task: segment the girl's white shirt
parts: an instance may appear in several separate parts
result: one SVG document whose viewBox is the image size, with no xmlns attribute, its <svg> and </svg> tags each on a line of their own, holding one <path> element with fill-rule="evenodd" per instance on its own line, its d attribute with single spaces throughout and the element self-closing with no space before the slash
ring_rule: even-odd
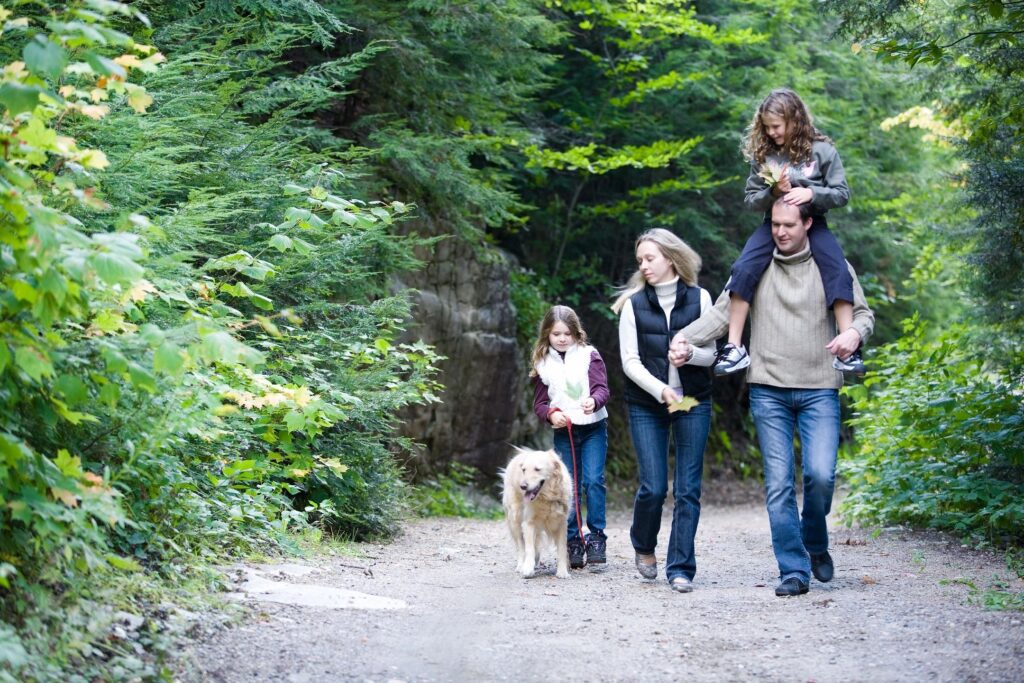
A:
<svg viewBox="0 0 1024 683">
<path fill-rule="evenodd" d="M 670 364 L 667 384 L 652 375 L 641 362 L 636 328 L 635 315 L 632 307 L 631 300 L 627 299 L 620 313 L 619 330 L 619 337 L 621 361 L 626 376 L 661 403 L 665 386 L 671 386 L 678 394 L 682 395 L 681 382 L 677 368 Z M 670 281 L 653 286 L 669 326 L 671 313 L 675 305 L 678 277 Z M 712 341 L 705 345 L 693 347 L 693 356 L 687 364 L 708 367 L 713 364 L 716 354 L 716 344 Z M 701 314 L 713 306 L 710 294 L 704 288 L 700 288 Z"/>
<path fill-rule="evenodd" d="M 538 362 L 536 368 L 538 375 L 547 388 L 551 407 L 561 410 L 570 420 L 573 425 L 592 424 L 606 418 L 608 414 L 604 407 L 588 415 L 583 412 L 581 402 L 590 396 L 589 371 L 593 346 L 574 344 L 566 350 L 564 358 L 553 348 L 549 346 L 548 354 Z"/>
</svg>

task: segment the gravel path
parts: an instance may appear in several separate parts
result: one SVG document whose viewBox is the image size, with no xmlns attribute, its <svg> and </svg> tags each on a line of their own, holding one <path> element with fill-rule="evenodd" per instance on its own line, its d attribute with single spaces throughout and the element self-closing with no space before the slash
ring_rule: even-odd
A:
<svg viewBox="0 0 1024 683">
<path fill-rule="evenodd" d="M 874 537 L 866 530 L 833 529 L 831 544 L 837 575 L 829 585 L 812 581 L 809 595 L 780 599 L 773 594 L 777 573 L 762 505 L 705 506 L 697 539 L 698 571 L 693 594 L 671 592 L 664 580 L 644 581 L 635 573 L 626 512 L 612 513 L 609 520 L 609 563 L 603 571 L 575 570 L 568 581 L 545 575 L 525 581 L 514 574 L 514 553 L 503 522 L 449 519 L 411 521 L 402 537 L 390 545 L 363 545 L 363 558 L 319 557 L 301 578 L 286 566 L 270 578 L 329 589 L 345 589 L 388 599 L 383 609 L 313 607 L 248 600 L 255 606 L 242 625 L 209 633 L 187 653 L 181 680 L 229 682 L 256 681 L 680 681 L 1024 681 L 1024 613 L 987 611 L 969 601 L 968 579 L 985 588 L 995 575 L 1010 576 L 1000 557 L 966 550 L 940 534 L 887 530 Z M 657 559 L 663 564 L 668 519 L 666 515 Z M 325 601 L 350 604 L 333 592 Z"/>
</svg>

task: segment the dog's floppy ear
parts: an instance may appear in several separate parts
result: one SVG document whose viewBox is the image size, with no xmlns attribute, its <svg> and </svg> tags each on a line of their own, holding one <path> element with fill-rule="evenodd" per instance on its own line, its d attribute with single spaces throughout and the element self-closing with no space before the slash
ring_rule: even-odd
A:
<svg viewBox="0 0 1024 683">
<path fill-rule="evenodd" d="M 556 483 L 561 484 L 563 468 L 561 459 L 555 451 L 552 449 L 546 452 L 551 460 L 551 473 L 550 478 L 554 480 Z"/>
</svg>

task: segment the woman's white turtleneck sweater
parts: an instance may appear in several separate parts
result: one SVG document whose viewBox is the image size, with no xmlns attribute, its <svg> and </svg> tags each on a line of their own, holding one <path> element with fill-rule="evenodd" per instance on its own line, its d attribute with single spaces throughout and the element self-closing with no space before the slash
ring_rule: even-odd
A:
<svg viewBox="0 0 1024 683">
<path fill-rule="evenodd" d="M 681 383 L 677 367 L 669 364 L 668 385 L 652 375 L 643 365 L 640 358 L 634 311 L 630 299 L 627 299 L 620 313 L 619 332 L 620 351 L 622 364 L 626 376 L 661 403 L 664 387 L 669 386 L 682 395 Z M 670 326 L 670 316 L 676 300 L 678 277 L 670 281 L 654 285 L 658 300 L 666 316 L 666 321 Z M 693 355 L 687 364 L 707 367 L 713 364 L 716 354 L 716 344 L 712 341 L 703 346 L 693 347 Z M 701 314 L 713 305 L 710 294 L 701 287 L 700 292 Z"/>
</svg>

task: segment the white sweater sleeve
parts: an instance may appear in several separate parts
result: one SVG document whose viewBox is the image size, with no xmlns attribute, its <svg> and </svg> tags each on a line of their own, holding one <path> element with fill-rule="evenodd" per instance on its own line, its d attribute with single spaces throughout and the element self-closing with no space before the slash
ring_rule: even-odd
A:
<svg viewBox="0 0 1024 683">
<path fill-rule="evenodd" d="M 690 365 L 708 367 L 712 365 L 716 357 L 716 343 L 712 340 L 704 345 L 693 347 L 693 356 L 687 364 Z M 702 316 L 708 309 L 713 308 L 713 304 L 710 293 L 705 289 L 701 287 L 701 312 Z"/>
<path fill-rule="evenodd" d="M 620 313 L 619 328 L 619 341 L 622 366 L 627 377 L 634 382 L 658 401 L 662 403 L 662 392 L 668 385 L 662 382 L 652 375 L 643 365 L 640 359 L 635 319 L 631 301 L 627 300 Z"/>
</svg>

